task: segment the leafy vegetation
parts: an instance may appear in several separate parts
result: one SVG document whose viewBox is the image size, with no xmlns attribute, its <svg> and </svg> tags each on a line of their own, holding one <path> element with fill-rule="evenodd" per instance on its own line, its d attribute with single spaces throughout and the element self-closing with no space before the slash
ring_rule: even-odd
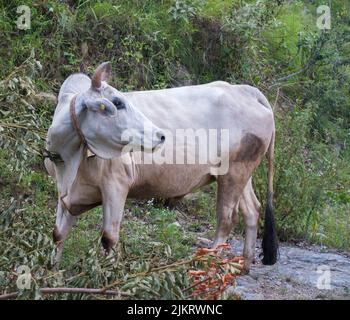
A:
<svg viewBox="0 0 350 320">
<path fill-rule="evenodd" d="M 111 83 L 120 90 L 153 89 L 206 82 L 219 79 L 235 83 L 247 83 L 262 89 L 274 107 L 277 128 L 275 190 L 276 216 L 280 240 L 302 239 L 349 250 L 350 218 L 349 124 L 350 96 L 350 7 L 346 1 L 331 0 L 331 30 L 317 29 L 317 6 L 329 2 L 316 0 L 311 1 L 169 0 L 124 1 L 112 0 L 46 1 L 17 0 L 0 2 L 0 244 L 0 292 L 16 291 L 16 268 L 24 264 L 29 266 L 35 280 L 31 290 L 22 290 L 20 298 L 42 297 L 36 289 L 47 286 L 92 287 L 101 288 L 120 280 L 118 287 L 126 293 L 126 298 L 183 298 L 183 291 L 189 284 L 185 265 L 159 273 L 146 273 L 153 268 L 185 260 L 192 254 L 197 236 L 212 237 L 215 224 L 215 187 L 210 187 L 197 194 L 194 200 L 187 200 L 176 209 L 170 209 L 154 202 L 128 202 L 123 224 L 120 244 L 111 257 L 101 255 L 99 240 L 100 236 L 101 213 L 99 208 L 82 216 L 67 242 L 62 268 L 58 273 L 50 269 L 54 248 L 51 238 L 57 197 L 54 183 L 44 172 L 41 155 L 45 134 L 53 115 L 54 104 L 49 93 L 55 95 L 66 76 L 80 70 L 90 74 L 100 62 L 110 60 L 116 71 Z M 16 28 L 17 6 L 27 4 L 31 10 L 31 28 L 23 31 Z M 261 165 L 254 176 L 254 187 L 262 204 L 266 196 L 266 165 Z M 79 294 L 60 294 L 50 298 L 90 298 L 95 296 Z M 129 277 L 144 272 L 142 277 Z"/>
</svg>

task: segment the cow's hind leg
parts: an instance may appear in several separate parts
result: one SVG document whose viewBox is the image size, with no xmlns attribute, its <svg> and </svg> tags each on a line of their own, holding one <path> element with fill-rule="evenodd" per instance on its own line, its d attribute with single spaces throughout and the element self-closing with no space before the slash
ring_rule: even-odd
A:
<svg viewBox="0 0 350 320">
<path fill-rule="evenodd" d="M 228 173 L 224 176 L 220 176 L 218 179 L 217 208 L 217 225 L 215 237 L 213 245 L 214 248 L 221 244 L 226 242 L 233 227 L 237 223 L 238 219 L 238 202 L 245 186 L 247 182 L 248 178 L 241 174 L 237 175 Z M 243 172 L 239 170 L 235 172 Z"/>
<path fill-rule="evenodd" d="M 255 249 L 257 236 L 258 222 L 259 217 L 260 203 L 256 197 L 252 185 L 251 178 L 247 184 L 243 192 L 242 196 L 240 200 L 239 207 L 243 215 L 245 223 L 245 241 L 244 246 L 243 255 L 245 259 L 244 264 L 244 270 L 249 271 L 252 262 L 253 262 L 255 254 Z"/>
</svg>

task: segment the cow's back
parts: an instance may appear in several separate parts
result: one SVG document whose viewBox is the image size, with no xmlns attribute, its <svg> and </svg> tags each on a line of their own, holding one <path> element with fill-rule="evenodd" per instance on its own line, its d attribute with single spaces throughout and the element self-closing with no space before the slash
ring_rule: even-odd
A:
<svg viewBox="0 0 350 320">
<path fill-rule="evenodd" d="M 125 93 L 126 98 L 158 127 L 171 130 L 192 128 L 193 129 L 229 129 L 231 134 L 232 142 L 235 143 L 235 137 L 239 136 L 242 131 L 247 131 L 259 135 L 264 136 L 266 127 L 273 125 L 273 113 L 266 99 L 257 88 L 246 85 L 232 85 L 226 82 L 221 81 L 217 81 L 207 84 L 159 90 L 143 91 L 138 91 Z"/>
</svg>

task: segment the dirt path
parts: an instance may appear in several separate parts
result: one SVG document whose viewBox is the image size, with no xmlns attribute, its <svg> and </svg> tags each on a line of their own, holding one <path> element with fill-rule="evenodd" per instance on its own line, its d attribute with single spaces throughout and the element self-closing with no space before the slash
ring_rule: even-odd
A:
<svg viewBox="0 0 350 320">
<path fill-rule="evenodd" d="M 278 263 L 273 266 L 265 266 L 261 264 L 258 255 L 256 258 L 257 263 L 253 265 L 249 274 L 237 278 L 237 287 L 228 289 L 239 295 L 243 299 L 247 300 L 266 299 L 350 299 L 350 257 L 342 253 L 332 251 L 320 246 L 307 247 L 284 244 L 280 244 L 280 255 Z M 243 246 L 243 239 L 234 239 L 231 244 L 235 254 L 241 254 Z M 325 289 L 318 289 L 317 284 L 319 283 Z M 261 252 L 259 243 L 256 252 Z M 329 280 L 330 289 L 327 285 L 327 279 Z"/>
</svg>

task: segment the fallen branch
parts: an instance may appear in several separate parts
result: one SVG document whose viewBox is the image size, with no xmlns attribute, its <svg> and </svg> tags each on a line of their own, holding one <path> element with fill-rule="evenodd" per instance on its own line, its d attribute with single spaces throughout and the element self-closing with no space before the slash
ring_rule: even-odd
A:
<svg viewBox="0 0 350 320">
<path fill-rule="evenodd" d="M 149 271 L 141 272 L 129 275 L 128 279 L 134 278 L 147 276 L 149 274 L 156 272 L 161 272 L 168 271 L 179 266 L 189 264 L 197 260 L 199 260 L 198 257 L 194 257 L 190 259 L 177 262 L 167 265 L 162 266 L 148 270 Z M 106 290 L 116 285 L 119 285 L 123 283 L 123 281 L 119 280 L 116 281 L 104 287 L 103 290 Z"/>
<path fill-rule="evenodd" d="M 57 103 L 57 98 L 54 94 L 50 93 L 42 92 L 40 92 L 36 94 L 32 97 L 35 100 L 48 100 L 52 102 L 53 103 Z"/>
<path fill-rule="evenodd" d="M 14 123 L 0 123 L 0 126 L 5 128 L 18 129 L 24 129 L 29 131 L 33 131 L 43 134 L 46 132 L 44 131 L 46 130 L 33 127 L 22 125 Z"/>
<path fill-rule="evenodd" d="M 243 268 L 244 262 L 243 257 L 236 257 L 230 258 L 224 256 L 222 251 L 231 247 L 227 244 L 223 244 L 214 249 L 204 248 L 199 248 L 196 253 L 196 256 L 201 257 L 208 255 L 210 255 L 212 259 L 202 260 L 204 264 L 201 270 L 189 270 L 188 273 L 190 278 L 194 281 L 193 285 L 182 291 L 184 292 L 190 289 L 194 289 L 194 291 L 184 299 L 189 299 L 197 297 L 203 297 L 204 300 L 218 299 L 220 296 L 241 272 Z"/>
<path fill-rule="evenodd" d="M 0 300 L 6 300 L 16 298 L 18 296 L 18 292 L 13 292 L 15 293 L 11 293 L 0 295 Z"/>
<path fill-rule="evenodd" d="M 78 293 L 87 294 L 99 294 L 106 295 L 127 296 L 131 296 L 133 295 L 127 293 L 114 290 L 97 289 L 93 288 L 74 288 L 62 287 L 59 287 L 55 288 L 43 288 L 39 289 L 40 293 L 45 295 L 46 294 L 70 293 L 75 294 L 80 294 Z M 16 298 L 19 294 L 19 292 L 15 292 L 11 293 L 0 295 L 0 300 L 4 300 Z"/>
<path fill-rule="evenodd" d="M 1 81 L 0 80 L 0 85 L 7 82 L 8 81 L 20 70 L 26 67 L 28 62 L 32 59 L 33 59 L 33 50 L 32 52 L 28 58 L 19 66 L 17 67 L 8 75 Z"/>
<path fill-rule="evenodd" d="M 82 293 L 93 294 L 114 295 L 119 295 L 130 296 L 130 294 L 129 294 L 114 290 L 109 290 L 90 288 L 74 288 L 61 287 L 57 288 L 41 288 L 40 291 L 43 294 L 67 293 Z"/>
<path fill-rule="evenodd" d="M 197 286 L 203 283 L 208 281 L 210 278 L 208 277 L 206 278 L 203 279 L 203 280 L 196 282 L 192 285 L 188 287 L 181 291 L 185 292 L 190 290 L 191 289 L 192 289 Z"/>
</svg>

